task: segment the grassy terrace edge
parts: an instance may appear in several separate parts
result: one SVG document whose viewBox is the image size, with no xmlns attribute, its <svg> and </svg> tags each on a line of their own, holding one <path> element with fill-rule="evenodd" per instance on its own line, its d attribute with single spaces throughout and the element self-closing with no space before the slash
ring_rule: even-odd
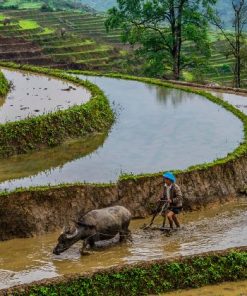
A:
<svg viewBox="0 0 247 296">
<path fill-rule="evenodd" d="M 40 74 L 44 74 L 56 78 L 62 79 L 86 88 L 91 92 L 91 99 L 85 104 L 74 106 L 66 110 L 62 110 L 14 122 L 8 122 L 4 124 L 0 124 L 0 158 L 5 158 L 13 155 L 25 153 L 34 150 L 38 150 L 42 147 L 52 147 L 60 144 L 67 139 L 72 138 L 82 137 L 88 134 L 108 130 L 114 121 L 114 114 L 107 99 L 102 90 L 95 85 L 87 81 L 83 81 L 75 77 L 65 74 L 60 70 L 54 70 L 26 65 L 20 65 L 12 63 L 1 62 L 0 66 L 19 70 L 23 70 Z"/>
<path fill-rule="evenodd" d="M 109 296 L 122 295 L 152 295 L 180 289 L 193 288 L 229 281 L 243 280 L 247 278 L 247 247 L 231 249 L 220 251 L 205 253 L 198 255 L 182 257 L 168 260 L 166 259 L 114 267 L 92 273 L 83 274 L 60 277 L 55 279 L 45 280 L 28 285 L 23 285 L 0 291 L 0 295 L 27 295 L 38 296 L 53 295 L 67 296 L 85 295 L 90 296 L 105 295 Z"/>
<path fill-rule="evenodd" d="M 5 97 L 7 94 L 10 88 L 10 85 L 8 81 L 5 77 L 4 75 L 0 70 L 0 97 Z"/>
</svg>

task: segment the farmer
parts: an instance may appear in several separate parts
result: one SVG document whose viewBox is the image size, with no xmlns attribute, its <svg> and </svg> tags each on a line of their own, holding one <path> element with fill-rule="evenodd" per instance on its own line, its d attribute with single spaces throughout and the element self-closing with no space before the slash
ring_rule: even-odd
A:
<svg viewBox="0 0 247 296">
<path fill-rule="evenodd" d="M 163 202 L 163 206 L 161 214 L 164 217 L 163 228 L 165 225 L 166 216 L 168 218 L 171 230 L 172 228 L 173 230 L 173 221 L 178 229 L 180 225 L 176 215 L 180 213 L 182 210 L 182 194 L 179 186 L 175 183 L 176 179 L 173 173 L 169 172 L 167 172 L 163 174 L 164 186 L 164 190 L 161 198 L 160 201 Z"/>
</svg>

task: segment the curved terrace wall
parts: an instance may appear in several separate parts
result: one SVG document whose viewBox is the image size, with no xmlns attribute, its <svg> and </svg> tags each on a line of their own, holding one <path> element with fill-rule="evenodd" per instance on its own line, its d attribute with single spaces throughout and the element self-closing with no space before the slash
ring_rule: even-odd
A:
<svg viewBox="0 0 247 296">
<path fill-rule="evenodd" d="M 89 210 L 116 204 L 120 204 L 127 207 L 131 210 L 134 217 L 144 217 L 149 213 L 152 205 L 159 196 L 162 189 L 162 178 L 160 173 L 155 174 L 138 176 L 126 175 L 121 177 L 117 184 L 96 185 L 85 184 L 63 185 L 51 187 L 35 188 L 30 188 L 26 190 L 18 190 L 12 193 L 3 193 L 0 199 L 0 240 L 5 240 L 17 237 L 27 237 L 55 230 Z M 247 116 L 229 104 L 203 91 L 191 89 L 187 87 L 178 87 L 179 88 L 186 91 L 203 95 L 212 101 L 221 105 L 241 119 L 244 125 L 245 137 L 242 144 L 233 152 L 226 157 L 209 164 L 205 164 L 193 167 L 183 172 L 176 172 L 178 176 L 178 182 L 181 186 L 184 196 L 185 210 L 196 209 L 211 204 L 225 202 L 236 198 L 241 190 L 247 185 Z M 167 87 L 177 87 L 156 79 L 140 78 L 118 75 L 110 75 L 117 78 L 134 79 L 160 85 Z"/>
<path fill-rule="evenodd" d="M 12 155 L 26 153 L 32 150 L 38 150 L 44 147 L 49 147 L 58 145 L 67 139 L 72 138 L 82 137 L 91 133 L 104 131 L 109 129 L 114 120 L 114 116 L 107 99 L 102 91 L 95 85 L 87 81 L 83 81 L 65 74 L 60 71 L 56 71 L 28 66 L 22 66 L 9 63 L 1 64 L 12 68 L 25 70 L 48 75 L 69 81 L 86 88 L 90 91 L 92 96 L 90 101 L 84 104 L 78 106 L 74 106 L 66 110 L 62 110 L 44 115 L 29 118 L 15 122 L 9 122 L 4 124 L 0 124 L 0 158 L 8 157 Z"/>
</svg>

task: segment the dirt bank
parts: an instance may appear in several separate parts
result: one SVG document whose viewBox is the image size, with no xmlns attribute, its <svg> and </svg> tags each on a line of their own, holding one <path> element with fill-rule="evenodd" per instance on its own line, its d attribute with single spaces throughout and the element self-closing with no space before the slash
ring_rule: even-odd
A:
<svg viewBox="0 0 247 296">
<path fill-rule="evenodd" d="M 89 185 L 85 184 L 69 185 L 63 185 L 55 187 L 49 187 L 30 189 L 27 191 L 21 190 L 9 194 L 5 193 L 0 198 L 0 240 L 6 240 L 16 238 L 33 236 L 56 230 L 62 227 L 71 220 L 75 219 L 80 215 L 92 209 L 117 204 L 123 205 L 130 209 L 134 217 L 144 217 L 148 215 L 153 203 L 158 199 L 162 189 L 162 180 L 161 176 L 149 176 L 133 179 L 123 180 L 111 185 Z M 185 172 L 178 175 L 178 181 L 184 194 L 184 204 L 185 210 L 195 210 L 208 205 L 213 205 L 226 202 L 234 199 L 238 197 L 241 190 L 246 187 L 247 181 L 247 154 L 233 161 L 220 165 L 216 165 L 204 170 L 197 170 L 189 172 Z"/>
</svg>

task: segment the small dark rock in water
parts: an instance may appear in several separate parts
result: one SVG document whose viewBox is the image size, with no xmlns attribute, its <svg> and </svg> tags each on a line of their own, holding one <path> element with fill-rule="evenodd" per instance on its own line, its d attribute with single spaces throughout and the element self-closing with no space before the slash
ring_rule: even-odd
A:
<svg viewBox="0 0 247 296">
<path fill-rule="evenodd" d="M 62 89 L 62 91 L 68 91 L 75 90 L 77 89 L 72 86 L 67 87 L 69 88 Z"/>
<path fill-rule="evenodd" d="M 14 105 L 9 105 L 12 107 Z"/>
<path fill-rule="evenodd" d="M 29 95 L 29 93 L 26 94 Z"/>
<path fill-rule="evenodd" d="M 47 90 L 47 88 L 44 88 L 44 90 Z"/>
<path fill-rule="evenodd" d="M 20 108 L 20 110 L 26 110 L 30 108 L 28 107 L 24 107 Z"/>
<path fill-rule="evenodd" d="M 26 80 L 30 80 L 30 78 L 26 78 Z"/>
<path fill-rule="evenodd" d="M 36 109 L 35 108 L 34 112 L 40 112 L 40 110 Z"/>
</svg>

